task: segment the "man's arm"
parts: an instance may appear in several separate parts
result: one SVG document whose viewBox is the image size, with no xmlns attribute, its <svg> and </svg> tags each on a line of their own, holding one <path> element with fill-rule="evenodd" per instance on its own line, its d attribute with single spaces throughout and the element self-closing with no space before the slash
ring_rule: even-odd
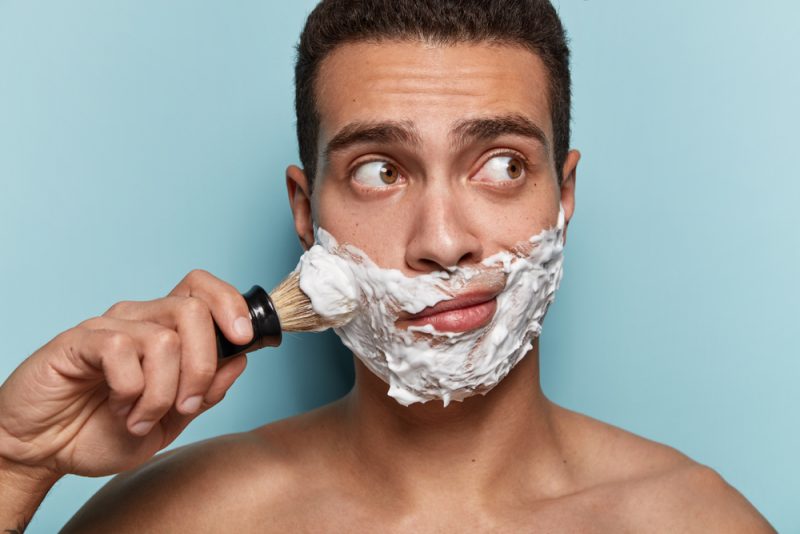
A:
<svg viewBox="0 0 800 534">
<path fill-rule="evenodd" d="M 57 480 L 57 476 L 46 470 L 33 468 L 12 463 L 0 458 L 0 531 L 4 534 L 20 534 L 24 532 L 29 522 L 42 500 Z"/>
<path fill-rule="evenodd" d="M 287 465 L 285 459 L 287 452 L 268 445 L 254 432 L 221 436 L 162 453 L 140 467 L 117 476 L 96 493 L 64 526 L 61 532 L 86 534 L 112 532 L 116 534 L 151 532 L 208 532 L 220 530 L 241 531 L 282 532 L 274 523 L 264 524 L 263 519 L 268 510 L 290 507 L 293 501 L 290 497 L 297 480 L 296 467 Z"/>
</svg>

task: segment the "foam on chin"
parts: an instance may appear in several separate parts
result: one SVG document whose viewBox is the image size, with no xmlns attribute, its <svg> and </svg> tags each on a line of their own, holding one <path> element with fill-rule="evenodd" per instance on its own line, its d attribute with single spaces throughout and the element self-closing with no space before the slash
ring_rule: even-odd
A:
<svg viewBox="0 0 800 534">
<path fill-rule="evenodd" d="M 540 334 L 542 321 L 562 278 L 564 213 L 561 206 L 556 227 L 545 230 L 507 251 L 503 251 L 485 259 L 477 266 L 461 267 L 410 277 L 398 270 L 380 268 L 362 251 L 350 245 L 339 245 L 327 231 L 319 227 L 316 235 L 317 243 L 302 256 L 299 264 L 300 288 L 310 299 L 315 312 L 326 318 L 346 318 L 350 321 L 335 330 L 344 343 L 373 372 L 389 384 L 388 394 L 403 405 L 439 399 L 447 406 L 449 402 L 488 392 L 531 350 L 533 339 Z M 413 314 L 455 296 L 475 278 L 496 272 L 505 278 L 505 287 L 497 297 L 497 309 L 492 319 L 486 326 L 466 332 L 438 332 L 430 325 L 398 328 L 395 324 L 401 311 Z"/>
</svg>

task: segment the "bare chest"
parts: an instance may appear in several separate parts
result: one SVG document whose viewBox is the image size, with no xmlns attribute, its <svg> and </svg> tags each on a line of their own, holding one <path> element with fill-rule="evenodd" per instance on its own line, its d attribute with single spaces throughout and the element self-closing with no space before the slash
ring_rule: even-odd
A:
<svg viewBox="0 0 800 534">
<path fill-rule="evenodd" d="M 380 532 L 389 534 L 414 532 L 425 533 L 480 532 L 507 533 L 541 533 L 564 532 L 599 533 L 631 531 L 624 518 L 610 505 L 573 499 L 534 504 L 530 506 L 482 507 L 470 506 L 456 500 L 441 499 L 429 506 L 389 506 L 379 499 L 365 500 L 342 495 L 325 498 L 312 498 L 260 516 L 247 526 L 260 531 L 279 532 Z"/>
</svg>

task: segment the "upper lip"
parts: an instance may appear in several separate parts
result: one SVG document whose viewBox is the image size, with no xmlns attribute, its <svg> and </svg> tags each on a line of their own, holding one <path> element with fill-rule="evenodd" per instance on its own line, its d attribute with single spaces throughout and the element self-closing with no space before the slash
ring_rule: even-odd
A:
<svg viewBox="0 0 800 534">
<path fill-rule="evenodd" d="M 460 295 L 452 299 L 440 302 L 433 306 L 425 308 L 421 312 L 414 314 L 401 313 L 399 320 L 414 320 L 423 318 L 449 311 L 466 308 L 487 302 L 492 300 L 498 295 L 500 291 L 476 291 Z"/>
</svg>

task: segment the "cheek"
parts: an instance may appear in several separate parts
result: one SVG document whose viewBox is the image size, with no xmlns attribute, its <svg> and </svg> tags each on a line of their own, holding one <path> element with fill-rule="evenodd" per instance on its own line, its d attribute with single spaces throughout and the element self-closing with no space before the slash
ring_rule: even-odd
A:
<svg viewBox="0 0 800 534">
<path fill-rule="evenodd" d="M 335 190 L 327 194 L 321 194 L 315 205 L 315 223 L 331 234 L 339 243 L 352 245 L 363 251 L 378 265 L 382 267 L 402 268 L 405 261 L 404 257 L 406 230 L 410 227 L 409 212 L 400 202 L 393 203 L 384 201 L 376 202 L 354 200 L 351 195 L 336 194 Z"/>
<path fill-rule="evenodd" d="M 537 234 L 543 229 L 553 227 L 557 223 L 559 204 L 558 188 L 540 184 L 536 184 L 513 196 L 500 198 L 489 195 L 470 195 L 468 204 L 465 208 L 473 225 L 474 231 L 484 240 L 484 255 L 489 256 L 501 250 L 507 250 Z"/>
</svg>

